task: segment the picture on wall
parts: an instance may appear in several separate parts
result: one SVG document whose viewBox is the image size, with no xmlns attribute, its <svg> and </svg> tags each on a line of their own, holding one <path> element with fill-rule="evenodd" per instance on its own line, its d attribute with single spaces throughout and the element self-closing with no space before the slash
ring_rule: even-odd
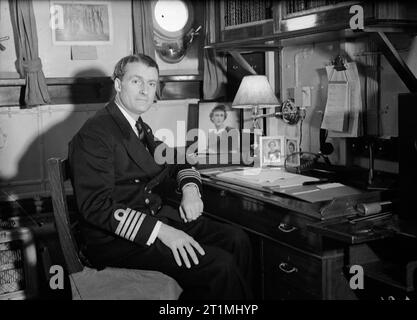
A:
<svg viewBox="0 0 417 320">
<path fill-rule="evenodd" d="M 285 141 L 285 146 L 286 164 L 287 166 L 291 166 L 295 167 L 300 165 L 300 164 L 299 144 L 298 139 L 290 138 L 286 138 Z"/>
<path fill-rule="evenodd" d="M 260 167 L 267 166 L 280 166 L 284 164 L 285 157 L 284 148 L 284 136 L 261 136 L 260 139 Z"/>
<path fill-rule="evenodd" d="M 50 14 L 51 12 L 51 24 L 53 44 L 58 45 L 91 45 L 112 44 L 113 30 L 111 8 L 111 2 L 70 1 L 51 1 Z"/>
<path fill-rule="evenodd" d="M 199 131 L 198 136 L 198 153 L 222 153 L 239 152 L 240 148 L 239 114 L 238 109 L 231 109 L 231 103 L 209 102 L 199 102 L 199 108 L 198 127 Z"/>
</svg>

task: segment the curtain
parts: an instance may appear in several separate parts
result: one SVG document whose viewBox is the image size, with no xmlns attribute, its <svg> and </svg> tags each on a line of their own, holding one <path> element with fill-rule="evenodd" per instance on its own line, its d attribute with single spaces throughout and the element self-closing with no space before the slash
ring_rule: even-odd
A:
<svg viewBox="0 0 417 320">
<path fill-rule="evenodd" d="M 152 2 L 148 0 L 132 0 L 132 13 L 133 33 L 133 37 L 134 53 L 142 53 L 147 55 L 151 57 L 155 60 L 155 54 L 153 22 L 152 15 L 153 15 L 152 8 Z M 162 91 L 161 86 L 162 85 L 158 84 L 156 95 L 157 99 L 161 99 Z"/>
<path fill-rule="evenodd" d="M 203 60 L 203 96 L 205 100 L 213 100 L 226 95 L 226 85 L 227 81 L 226 74 L 226 58 L 218 56 L 215 50 L 211 48 L 209 49 L 204 49 Z M 215 0 L 207 0 L 205 3 L 205 13 L 204 22 L 205 38 L 204 42 L 206 46 L 210 43 L 211 35 L 214 31 L 211 22 L 210 12 L 214 12 Z"/>
<path fill-rule="evenodd" d="M 14 31 L 17 55 L 16 67 L 21 76 L 26 78 L 25 99 L 25 105 L 29 107 L 39 105 L 50 103 L 50 97 L 47 88 L 45 77 L 42 70 L 42 64 L 38 52 L 38 42 L 36 24 L 33 8 L 32 0 L 9 0 L 11 18 Z"/>
<path fill-rule="evenodd" d="M 152 10 L 151 1 L 147 0 L 132 0 L 132 13 L 133 31 L 133 35 L 134 53 L 142 53 L 147 55 L 155 59 L 155 49 L 153 39 L 153 29 Z"/>
</svg>

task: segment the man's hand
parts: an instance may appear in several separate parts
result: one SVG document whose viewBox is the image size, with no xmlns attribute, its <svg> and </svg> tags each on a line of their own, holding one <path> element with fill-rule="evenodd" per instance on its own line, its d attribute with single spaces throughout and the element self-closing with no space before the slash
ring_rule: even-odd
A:
<svg viewBox="0 0 417 320">
<path fill-rule="evenodd" d="M 202 214 L 204 207 L 203 203 L 200 197 L 197 186 L 190 185 L 183 188 L 183 194 L 181 202 L 179 209 L 181 218 L 186 222 L 189 222 L 197 219 Z"/>
<path fill-rule="evenodd" d="M 158 237 L 164 244 L 170 248 L 174 256 L 176 262 L 181 268 L 182 264 L 182 260 L 183 260 L 187 268 L 191 268 L 191 264 L 188 256 L 190 256 L 196 266 L 199 262 L 195 250 L 195 249 L 202 255 L 206 254 L 205 253 L 202 247 L 190 236 L 184 232 L 163 223 L 162 222 L 158 235 Z"/>
</svg>

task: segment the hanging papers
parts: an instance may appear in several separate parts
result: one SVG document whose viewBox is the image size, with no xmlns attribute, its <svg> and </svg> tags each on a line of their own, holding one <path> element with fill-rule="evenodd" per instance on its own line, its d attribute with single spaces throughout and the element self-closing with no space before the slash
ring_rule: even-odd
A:
<svg viewBox="0 0 417 320">
<path fill-rule="evenodd" d="M 357 137 L 362 135 L 362 125 L 360 121 L 362 112 L 362 107 L 361 90 L 358 70 L 356 63 L 352 62 L 344 65 L 347 70 L 339 71 L 335 70 L 333 66 L 327 66 L 326 70 L 329 83 L 327 102 L 322 124 L 322 128 L 329 130 L 328 137 Z M 345 113 L 342 112 L 344 109 Z"/>
</svg>

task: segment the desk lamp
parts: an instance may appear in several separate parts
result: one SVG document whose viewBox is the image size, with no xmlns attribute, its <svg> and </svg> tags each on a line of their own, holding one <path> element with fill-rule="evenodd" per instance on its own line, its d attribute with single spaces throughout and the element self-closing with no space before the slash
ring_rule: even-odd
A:
<svg viewBox="0 0 417 320">
<path fill-rule="evenodd" d="M 262 75 L 248 75 L 243 78 L 233 102 L 232 105 L 233 108 L 244 109 L 252 109 L 252 130 L 260 129 L 258 119 L 263 115 L 259 115 L 259 108 L 277 107 L 280 105 L 278 100 L 273 91 L 268 81 L 266 76 Z"/>
<path fill-rule="evenodd" d="M 299 120 L 305 118 L 305 108 L 301 108 L 296 106 L 292 99 L 288 99 L 282 103 L 279 102 L 274 93 L 266 77 L 262 75 L 250 75 L 243 78 L 232 105 L 233 108 L 248 109 L 252 109 L 252 118 L 253 122 L 251 130 L 260 129 L 258 119 L 263 118 L 272 117 L 281 118 L 286 123 L 292 125 L 297 124 Z M 270 108 L 275 106 L 275 112 L 264 114 L 259 114 L 259 108 Z"/>
<path fill-rule="evenodd" d="M 248 75 L 243 78 L 232 105 L 233 108 L 244 109 L 252 109 L 252 124 L 250 137 L 253 142 L 250 143 L 249 155 L 256 157 L 256 151 L 258 147 L 259 137 L 263 134 L 259 134 L 260 124 L 259 126 L 258 119 L 260 118 L 259 109 L 262 108 L 275 107 L 279 106 L 279 102 L 272 89 L 265 75 Z M 240 127 L 243 128 L 243 122 Z M 244 148 L 242 144 L 242 151 Z M 245 155 L 245 152 L 241 153 Z"/>
</svg>

